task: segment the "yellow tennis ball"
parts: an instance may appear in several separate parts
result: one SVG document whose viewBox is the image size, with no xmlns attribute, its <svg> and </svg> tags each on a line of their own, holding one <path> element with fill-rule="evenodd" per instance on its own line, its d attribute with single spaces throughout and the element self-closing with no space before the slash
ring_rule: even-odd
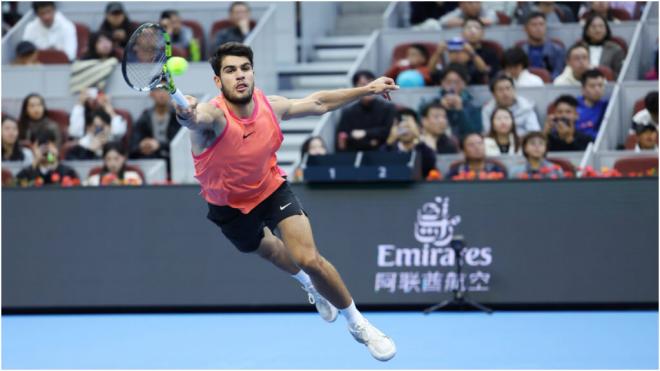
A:
<svg viewBox="0 0 660 371">
<path fill-rule="evenodd" d="M 168 59 L 167 64 L 168 71 L 173 75 L 177 76 L 185 73 L 188 67 L 188 63 L 187 60 L 181 57 L 172 57 Z"/>
</svg>

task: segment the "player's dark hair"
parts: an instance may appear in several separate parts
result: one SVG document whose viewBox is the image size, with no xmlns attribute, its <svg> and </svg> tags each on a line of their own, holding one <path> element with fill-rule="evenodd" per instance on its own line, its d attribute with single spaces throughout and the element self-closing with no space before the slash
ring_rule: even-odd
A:
<svg viewBox="0 0 660 371">
<path fill-rule="evenodd" d="M 579 104 L 578 100 L 574 97 L 570 95 L 561 95 L 554 101 L 553 106 L 555 107 L 561 103 L 567 104 L 571 106 L 576 110 Z"/>
<path fill-rule="evenodd" d="M 583 88 L 586 84 L 588 79 L 592 79 L 601 78 L 599 77 L 605 78 L 605 76 L 600 70 L 596 69 L 590 69 L 585 72 L 581 77 L 581 84 Z"/>
<path fill-rule="evenodd" d="M 368 80 L 372 80 L 376 79 L 374 73 L 368 70 L 358 70 L 352 77 L 352 83 L 354 87 L 355 87 L 360 79 L 360 78 L 364 77 L 368 79 Z"/>
<path fill-rule="evenodd" d="M 507 81 L 511 83 L 512 87 L 515 87 L 514 80 L 509 76 L 503 73 L 499 73 L 492 79 L 489 85 L 489 90 L 490 88 L 491 93 L 493 93 L 497 84 L 503 81 Z"/>
<path fill-rule="evenodd" d="M 421 44 L 416 43 L 411 45 L 410 44 L 409 48 L 413 48 L 417 50 L 422 54 L 426 61 L 428 61 L 429 57 L 429 53 L 425 46 Z"/>
<path fill-rule="evenodd" d="M 50 7 L 56 8 L 55 3 L 56 2 L 49 1 L 46 1 L 42 2 L 33 2 L 32 4 L 32 8 L 35 14 L 38 13 L 39 9 Z"/>
<path fill-rule="evenodd" d="M 421 112 L 422 117 L 428 117 L 429 114 L 432 109 L 440 109 L 446 112 L 446 109 L 439 102 L 435 101 L 434 101 L 422 107 Z"/>
<path fill-rule="evenodd" d="M 221 66 L 223 58 L 227 56 L 233 56 L 244 57 L 248 59 L 251 65 L 253 65 L 253 52 L 251 48 L 241 43 L 235 42 L 228 42 L 221 45 L 216 51 L 209 59 L 209 62 L 216 76 L 220 76 Z"/>
<path fill-rule="evenodd" d="M 511 67 L 522 65 L 524 69 L 528 68 L 528 56 L 522 48 L 518 47 L 513 47 L 515 48 L 510 48 L 505 51 L 503 55 L 502 62 L 502 68 Z"/>
</svg>

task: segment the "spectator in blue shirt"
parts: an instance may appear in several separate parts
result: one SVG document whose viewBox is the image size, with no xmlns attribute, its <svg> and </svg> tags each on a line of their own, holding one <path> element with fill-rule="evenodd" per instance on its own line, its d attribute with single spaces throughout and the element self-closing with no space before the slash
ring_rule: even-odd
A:
<svg viewBox="0 0 660 371">
<path fill-rule="evenodd" d="M 559 75 L 563 70 L 565 66 L 565 48 L 559 44 L 554 42 L 547 37 L 546 15 L 540 12 L 533 12 L 527 18 L 524 27 L 528 39 L 521 46 L 529 58 L 529 66 L 539 68 L 543 68 L 549 71 L 553 79 Z"/>
<path fill-rule="evenodd" d="M 605 93 L 605 84 L 606 80 L 602 72 L 596 69 L 585 71 L 581 79 L 582 91 L 582 95 L 578 97 L 578 106 L 577 111 L 579 116 L 575 126 L 576 130 L 588 136 L 593 140 L 596 136 L 600 127 L 604 114 L 608 104 L 608 99 L 603 98 Z"/>
</svg>

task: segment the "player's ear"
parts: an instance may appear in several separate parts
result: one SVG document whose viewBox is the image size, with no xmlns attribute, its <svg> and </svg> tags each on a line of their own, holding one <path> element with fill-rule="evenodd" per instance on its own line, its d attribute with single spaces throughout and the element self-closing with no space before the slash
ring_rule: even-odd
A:
<svg viewBox="0 0 660 371">
<path fill-rule="evenodd" d="M 215 84 L 218 89 L 222 89 L 222 85 L 220 77 L 216 75 L 214 75 L 213 78 Z"/>
</svg>

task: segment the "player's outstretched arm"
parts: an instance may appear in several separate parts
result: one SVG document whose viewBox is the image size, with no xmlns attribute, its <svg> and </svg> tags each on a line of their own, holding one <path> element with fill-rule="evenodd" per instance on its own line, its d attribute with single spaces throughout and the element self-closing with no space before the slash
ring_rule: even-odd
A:
<svg viewBox="0 0 660 371">
<path fill-rule="evenodd" d="M 223 131 L 226 120 L 222 111 L 216 107 L 209 103 L 199 103 L 195 97 L 189 96 L 185 96 L 187 101 L 188 101 L 189 107 L 184 109 L 177 105 L 175 105 L 176 109 L 176 118 L 180 125 L 194 131 L 208 131 L 206 130 Z"/>
<path fill-rule="evenodd" d="M 346 89 L 340 89 L 328 91 L 320 91 L 301 99 L 289 99 L 277 96 L 269 96 L 268 98 L 276 114 L 284 120 L 291 118 L 301 117 L 313 115 L 320 115 L 338 108 L 364 96 L 371 95 L 384 95 L 388 97 L 389 92 L 400 89 L 390 77 L 381 77 L 364 86 Z"/>
</svg>

